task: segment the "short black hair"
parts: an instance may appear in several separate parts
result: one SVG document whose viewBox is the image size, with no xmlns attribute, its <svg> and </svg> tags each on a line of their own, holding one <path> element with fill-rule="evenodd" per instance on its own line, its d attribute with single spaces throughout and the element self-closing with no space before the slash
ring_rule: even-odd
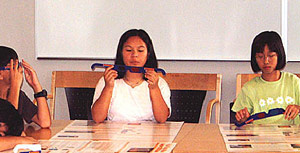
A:
<svg viewBox="0 0 300 153">
<path fill-rule="evenodd" d="M 15 108 L 11 103 L 3 99 L 0 99 L 0 122 L 4 123 L 7 125 L 8 129 L 6 132 L 4 132 L 6 136 L 19 136 L 21 135 L 23 130 L 24 130 L 24 122 L 21 116 Z"/>
<path fill-rule="evenodd" d="M 14 60 L 18 59 L 18 56 L 15 50 L 11 48 L 4 46 L 0 46 L 0 67 L 4 67 L 5 66 L 9 63 L 10 63 L 11 58 L 12 59 Z"/>
<path fill-rule="evenodd" d="M 264 51 L 264 47 L 267 45 L 268 46 L 270 51 L 278 53 L 277 54 L 278 58 L 277 63 L 276 70 L 283 70 L 286 64 L 286 56 L 282 41 L 282 40 L 280 36 L 277 32 L 271 31 L 265 31 L 263 32 L 262 32 L 255 37 L 252 43 L 251 52 L 251 64 L 252 70 L 256 73 L 260 71 L 262 71 L 261 70 L 258 65 L 256 59 L 256 53 L 261 53 Z"/>
<path fill-rule="evenodd" d="M 158 64 L 151 38 L 150 37 L 143 29 L 131 29 L 127 31 L 120 37 L 120 38 L 118 46 L 117 51 L 115 62 L 116 65 L 125 65 L 123 59 L 122 51 L 124 43 L 131 37 L 136 36 L 140 37 L 145 43 L 147 47 L 148 54 L 147 56 L 147 60 L 144 66 L 144 67 L 157 68 L 158 66 Z M 118 76 L 117 79 L 123 78 L 125 74 L 125 72 L 118 72 Z"/>
</svg>

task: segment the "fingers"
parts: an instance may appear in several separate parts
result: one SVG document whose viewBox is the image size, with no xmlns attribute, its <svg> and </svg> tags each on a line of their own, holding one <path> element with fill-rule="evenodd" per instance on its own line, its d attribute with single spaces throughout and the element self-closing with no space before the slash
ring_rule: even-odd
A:
<svg viewBox="0 0 300 153">
<path fill-rule="evenodd" d="M 112 69 L 114 67 L 112 66 L 111 66 L 107 68 L 106 69 L 104 73 L 104 77 L 106 85 L 111 86 L 109 87 L 113 87 L 115 78 L 117 78 L 118 74 L 118 72 Z"/>
<path fill-rule="evenodd" d="M 285 119 L 288 120 L 293 120 L 296 116 L 297 118 L 297 116 L 299 112 L 300 106 L 296 105 L 288 105 L 284 113 Z"/>
<path fill-rule="evenodd" d="M 151 70 L 147 70 L 145 74 L 145 78 L 149 79 L 147 80 L 148 84 L 154 86 L 158 85 L 159 76 L 158 75 L 155 71 Z"/>
<path fill-rule="evenodd" d="M 36 74 L 36 73 L 32 66 L 24 60 L 22 58 L 22 66 L 23 66 L 25 71 L 27 72 L 25 73 L 31 73 Z"/>
<path fill-rule="evenodd" d="M 104 76 L 105 75 L 109 80 L 111 79 L 115 79 L 118 75 L 117 71 L 113 70 L 113 68 L 112 70 L 113 66 L 109 67 L 105 70 Z"/>
<path fill-rule="evenodd" d="M 27 69 L 29 69 L 33 71 L 34 71 L 33 67 L 23 59 L 22 60 L 22 66 Z"/>
<path fill-rule="evenodd" d="M 12 58 L 10 61 L 10 70 L 11 82 L 13 83 L 18 82 L 22 82 L 23 76 L 23 70 L 22 66 L 18 66 L 19 64 L 18 65 L 18 60 L 15 60 L 15 62 Z"/>
<path fill-rule="evenodd" d="M 237 112 L 236 113 L 236 117 L 237 121 L 240 121 L 246 119 L 250 117 L 250 115 L 246 106 L 245 108 Z"/>
</svg>

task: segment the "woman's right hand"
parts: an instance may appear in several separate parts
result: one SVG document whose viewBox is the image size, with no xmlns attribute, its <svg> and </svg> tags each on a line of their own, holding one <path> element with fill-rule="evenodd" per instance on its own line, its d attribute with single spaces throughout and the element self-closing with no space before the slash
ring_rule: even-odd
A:
<svg viewBox="0 0 300 153">
<path fill-rule="evenodd" d="M 117 71 L 112 69 L 114 67 L 112 66 L 111 66 L 107 68 L 106 69 L 104 73 L 105 86 L 108 87 L 109 87 L 113 88 L 114 86 L 114 81 L 116 77 L 117 79 L 118 73 Z"/>
<path fill-rule="evenodd" d="M 22 66 L 19 66 L 18 60 L 14 60 L 16 61 L 14 63 L 13 59 L 11 59 L 10 64 L 10 78 L 11 86 L 15 86 L 19 88 L 21 87 L 23 79 L 23 70 Z"/>
<path fill-rule="evenodd" d="M 235 113 L 237 114 L 235 116 L 237 121 L 239 122 L 243 122 L 247 120 L 248 117 L 249 119 L 250 115 L 248 111 L 247 107 L 245 107 L 245 108 Z"/>
</svg>

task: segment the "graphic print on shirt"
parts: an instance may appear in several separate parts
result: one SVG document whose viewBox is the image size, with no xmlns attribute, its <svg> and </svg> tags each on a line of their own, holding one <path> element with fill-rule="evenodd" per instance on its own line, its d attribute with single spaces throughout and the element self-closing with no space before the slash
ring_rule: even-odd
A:
<svg viewBox="0 0 300 153">
<path fill-rule="evenodd" d="M 294 103 L 294 99 L 292 97 L 288 96 L 285 98 L 284 99 L 281 95 L 280 97 L 277 97 L 275 101 L 273 98 L 269 97 L 265 100 L 266 99 L 260 99 L 259 101 L 259 105 L 262 107 L 272 105 L 276 103 L 281 104 L 281 106 L 284 102 L 288 105 Z"/>
</svg>

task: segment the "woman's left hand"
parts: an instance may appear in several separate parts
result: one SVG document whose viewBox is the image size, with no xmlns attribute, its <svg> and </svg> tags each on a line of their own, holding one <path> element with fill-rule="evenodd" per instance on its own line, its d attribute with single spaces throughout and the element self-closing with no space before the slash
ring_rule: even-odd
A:
<svg viewBox="0 0 300 153">
<path fill-rule="evenodd" d="M 298 114 L 300 109 L 300 106 L 298 105 L 288 105 L 284 113 L 285 119 L 289 120 L 293 120 Z"/>
<path fill-rule="evenodd" d="M 37 75 L 35 71 L 30 65 L 30 64 L 23 60 L 22 61 L 22 65 L 24 68 L 24 70 L 25 78 L 28 84 L 32 87 L 35 92 L 40 92 L 38 91 L 42 90 L 41 86 L 38 79 Z"/>
<path fill-rule="evenodd" d="M 159 76 L 156 72 L 151 70 L 147 70 L 145 74 L 145 78 L 149 79 L 147 80 L 149 89 L 153 89 L 158 88 L 158 84 Z"/>
</svg>

